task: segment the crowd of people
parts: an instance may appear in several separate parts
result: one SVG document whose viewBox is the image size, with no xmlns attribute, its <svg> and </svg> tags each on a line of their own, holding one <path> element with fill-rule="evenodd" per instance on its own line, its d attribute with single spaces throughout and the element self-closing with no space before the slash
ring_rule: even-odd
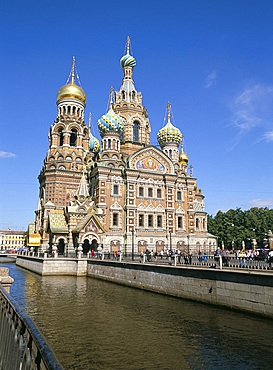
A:
<svg viewBox="0 0 273 370">
<path fill-rule="evenodd" d="M 247 261 L 264 261 L 269 263 L 269 269 L 273 269 L 273 250 L 260 249 L 252 250 L 237 250 L 231 251 L 219 248 L 214 252 L 214 258 L 216 262 L 219 262 L 221 256 L 223 266 L 229 266 L 230 259 L 234 258 L 240 261 L 240 265 L 243 269 L 247 267 Z M 145 261 L 149 262 L 167 259 L 171 261 L 176 257 L 178 264 L 192 264 L 193 260 L 193 254 L 191 250 L 187 251 L 182 251 L 178 249 L 172 250 L 168 249 L 165 253 L 163 250 L 157 251 L 146 249 L 146 251 L 140 253 L 141 260 L 145 259 Z M 102 259 L 102 251 L 95 251 L 93 250 L 88 252 L 88 257 Z M 198 251 L 197 256 L 198 260 L 200 263 L 204 261 L 205 263 L 208 259 L 208 255 L 204 252 Z M 112 253 L 115 260 L 119 260 L 122 254 L 120 250 Z M 108 253 L 108 259 L 111 259 L 110 253 Z"/>
</svg>

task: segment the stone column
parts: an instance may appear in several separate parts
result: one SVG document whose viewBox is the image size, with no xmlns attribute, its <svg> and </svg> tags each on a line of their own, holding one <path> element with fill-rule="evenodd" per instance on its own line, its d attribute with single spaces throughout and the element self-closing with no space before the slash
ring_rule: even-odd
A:
<svg viewBox="0 0 273 370">
<path fill-rule="evenodd" d="M 10 293 L 10 287 L 14 280 L 13 278 L 9 276 L 9 270 L 8 268 L 0 267 L 0 283 L 3 288 L 4 288 L 7 293 Z"/>
<path fill-rule="evenodd" d="M 82 243 L 79 243 L 79 246 L 77 251 L 78 253 L 77 252 L 78 258 L 82 258 L 83 252 L 82 254 L 83 248 L 82 247 Z"/>
</svg>

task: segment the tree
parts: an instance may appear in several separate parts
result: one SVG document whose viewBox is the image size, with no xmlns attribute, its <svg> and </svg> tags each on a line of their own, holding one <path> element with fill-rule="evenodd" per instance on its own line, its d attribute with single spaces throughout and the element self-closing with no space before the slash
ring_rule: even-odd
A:
<svg viewBox="0 0 273 370">
<path fill-rule="evenodd" d="M 231 249 L 233 247 L 240 250 L 242 246 L 242 242 L 244 242 L 247 249 L 252 248 L 253 243 L 253 239 L 256 239 L 258 246 L 263 248 L 267 241 L 267 235 L 269 230 L 273 230 L 273 209 L 252 207 L 254 208 L 244 211 L 240 208 L 234 209 L 236 210 L 231 209 L 226 212 L 218 211 L 215 217 L 208 215 L 208 232 L 217 236 L 218 238 L 218 244 L 220 247 L 223 241 L 226 248 Z"/>
</svg>

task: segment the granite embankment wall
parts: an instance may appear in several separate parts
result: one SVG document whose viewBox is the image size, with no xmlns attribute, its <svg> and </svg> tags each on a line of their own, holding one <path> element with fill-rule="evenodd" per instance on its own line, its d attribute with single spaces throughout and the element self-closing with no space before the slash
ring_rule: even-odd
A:
<svg viewBox="0 0 273 370">
<path fill-rule="evenodd" d="M 37 258 L 25 257 L 19 257 L 16 264 L 43 275 L 66 275 L 89 276 L 137 288 L 211 304 L 249 312 L 273 318 L 273 273 L 269 272 L 241 270 L 224 270 L 196 267 L 185 267 L 163 266 L 148 264 L 79 259 L 47 259 L 37 262 Z"/>
</svg>

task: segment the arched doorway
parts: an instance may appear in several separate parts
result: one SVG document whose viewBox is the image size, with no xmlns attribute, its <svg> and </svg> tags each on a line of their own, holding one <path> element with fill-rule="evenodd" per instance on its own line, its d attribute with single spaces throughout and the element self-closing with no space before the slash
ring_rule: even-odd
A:
<svg viewBox="0 0 273 370">
<path fill-rule="evenodd" d="M 91 252 L 92 250 L 97 251 L 98 245 L 97 240 L 95 239 L 93 239 L 91 245 Z"/>
<path fill-rule="evenodd" d="M 65 240 L 63 239 L 59 239 L 57 246 L 58 253 L 59 255 L 63 255 L 65 251 Z"/>
<path fill-rule="evenodd" d="M 83 244 L 82 246 L 84 255 L 85 254 L 87 254 L 90 249 L 91 252 L 92 248 L 92 244 L 91 246 L 90 243 L 88 239 L 85 239 Z"/>
</svg>

